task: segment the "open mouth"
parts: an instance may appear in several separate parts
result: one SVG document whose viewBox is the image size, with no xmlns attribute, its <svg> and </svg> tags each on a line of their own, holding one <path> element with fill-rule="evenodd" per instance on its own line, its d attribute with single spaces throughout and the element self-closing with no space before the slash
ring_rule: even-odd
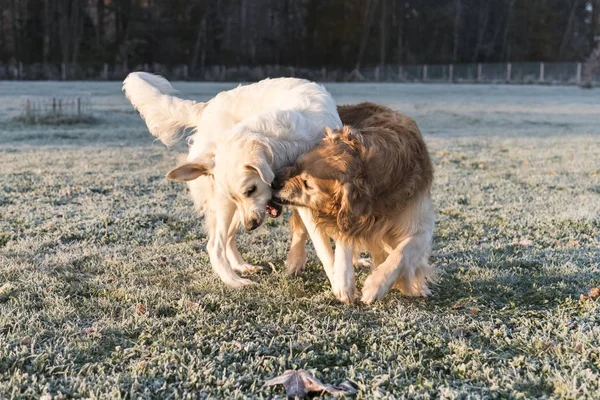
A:
<svg viewBox="0 0 600 400">
<path fill-rule="evenodd" d="M 266 211 L 268 215 L 272 218 L 276 218 L 280 216 L 282 212 L 283 206 L 282 204 L 271 199 L 266 205 Z"/>
</svg>

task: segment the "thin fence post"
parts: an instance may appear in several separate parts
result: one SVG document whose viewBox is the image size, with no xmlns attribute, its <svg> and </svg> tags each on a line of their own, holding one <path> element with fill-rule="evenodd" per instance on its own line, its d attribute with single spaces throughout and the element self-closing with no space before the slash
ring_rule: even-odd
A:
<svg viewBox="0 0 600 400">
<path fill-rule="evenodd" d="M 582 64 L 583 63 L 579 62 L 577 64 L 576 80 L 577 84 L 579 84 L 581 83 L 582 69 Z"/>
<path fill-rule="evenodd" d="M 511 74 L 512 69 L 512 65 L 511 63 L 507 63 L 506 74 L 506 81 L 508 82 L 512 81 L 511 80 L 512 72 Z"/>
<path fill-rule="evenodd" d="M 404 81 L 404 70 L 402 65 L 400 65 L 398 71 L 399 80 L 402 81 Z"/>
<path fill-rule="evenodd" d="M 67 77 L 66 70 L 66 65 L 65 63 L 61 63 L 61 77 L 63 81 L 66 80 L 66 75 Z"/>
<path fill-rule="evenodd" d="M 103 76 L 104 80 L 108 80 L 108 63 L 104 63 L 103 74 Z"/>
<path fill-rule="evenodd" d="M 22 62 L 19 62 L 18 69 L 19 67 L 19 75 L 20 79 L 23 79 L 24 74 L 23 71 L 23 66 Z"/>
<path fill-rule="evenodd" d="M 375 67 L 375 81 L 378 82 L 380 81 L 380 70 L 379 65 Z"/>
<path fill-rule="evenodd" d="M 481 82 L 482 78 L 482 64 L 480 63 L 478 63 L 477 72 L 477 81 L 480 82 Z"/>
<path fill-rule="evenodd" d="M 540 65 L 540 76 L 539 80 L 540 82 L 544 82 L 545 78 L 545 66 L 543 62 L 541 62 Z"/>
<path fill-rule="evenodd" d="M 451 64 L 449 66 L 449 77 L 448 79 L 450 83 L 453 83 L 454 81 L 454 66 L 455 65 Z"/>
<path fill-rule="evenodd" d="M 428 66 L 425 64 L 423 67 L 423 81 L 427 81 L 428 77 Z"/>
</svg>

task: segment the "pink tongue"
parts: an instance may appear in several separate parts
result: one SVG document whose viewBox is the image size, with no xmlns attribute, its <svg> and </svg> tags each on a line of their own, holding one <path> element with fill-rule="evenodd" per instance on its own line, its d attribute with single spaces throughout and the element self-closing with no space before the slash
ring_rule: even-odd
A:
<svg viewBox="0 0 600 400">
<path fill-rule="evenodd" d="M 276 209 L 268 205 L 267 204 L 266 208 L 268 212 L 271 216 L 276 217 L 278 212 L 277 211 Z"/>
</svg>

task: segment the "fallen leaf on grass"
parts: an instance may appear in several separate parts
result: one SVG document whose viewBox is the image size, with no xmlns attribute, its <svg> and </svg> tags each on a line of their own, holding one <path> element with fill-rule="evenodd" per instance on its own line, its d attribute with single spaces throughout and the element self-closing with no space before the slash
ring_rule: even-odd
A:
<svg viewBox="0 0 600 400">
<path fill-rule="evenodd" d="M 571 240 L 573 241 L 569 241 L 567 244 L 568 247 L 575 247 L 579 246 L 579 242 L 575 240 Z"/>
<path fill-rule="evenodd" d="M 524 247 L 529 247 L 533 245 L 533 241 L 529 239 L 523 239 L 519 241 L 513 241 L 513 245 L 516 245 Z"/>
<path fill-rule="evenodd" d="M 596 298 L 600 297 L 600 287 L 595 287 L 590 289 L 587 296 L 582 294 L 580 296 L 580 300 L 584 301 L 596 299 Z"/>
<path fill-rule="evenodd" d="M 83 329 L 83 332 L 88 335 L 91 335 L 97 332 L 97 329 L 94 327 L 88 327 Z"/>
<path fill-rule="evenodd" d="M 136 307 L 136 311 L 137 315 L 144 315 L 146 312 L 146 310 L 143 305 L 139 304 Z"/>
<path fill-rule="evenodd" d="M 470 309 L 471 314 L 474 315 L 478 315 L 480 311 L 478 308 L 473 307 L 473 308 Z"/>
<path fill-rule="evenodd" d="M 26 336 L 20 340 L 20 344 L 23 345 L 30 345 L 32 342 L 32 338 L 30 336 Z"/>
<path fill-rule="evenodd" d="M 302 398 L 312 392 L 323 393 L 325 392 L 334 395 L 353 395 L 359 392 L 356 384 L 347 380 L 338 385 L 324 384 L 314 377 L 307 371 L 302 369 L 300 370 L 287 370 L 281 375 L 265 382 L 263 387 L 279 385 L 284 385 L 287 397 L 298 397 Z"/>
</svg>

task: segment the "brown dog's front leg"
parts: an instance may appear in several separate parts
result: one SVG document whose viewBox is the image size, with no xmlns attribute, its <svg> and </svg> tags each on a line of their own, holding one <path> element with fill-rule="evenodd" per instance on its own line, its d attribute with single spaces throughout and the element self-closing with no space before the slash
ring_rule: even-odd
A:
<svg viewBox="0 0 600 400">
<path fill-rule="evenodd" d="M 285 264 L 285 267 L 288 274 L 292 275 L 301 271 L 304 267 L 306 263 L 306 245 L 308 236 L 308 232 L 300 216 L 295 208 L 294 208 L 290 217 L 289 220 L 292 238 L 290 247 Z"/>
</svg>

